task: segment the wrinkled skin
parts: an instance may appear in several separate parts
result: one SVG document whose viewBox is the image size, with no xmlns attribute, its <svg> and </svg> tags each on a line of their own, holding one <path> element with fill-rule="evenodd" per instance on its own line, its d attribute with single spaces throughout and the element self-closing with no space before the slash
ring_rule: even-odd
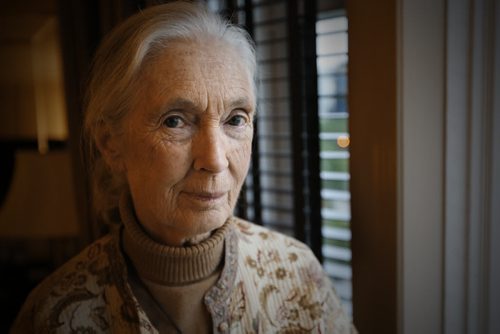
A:
<svg viewBox="0 0 500 334">
<path fill-rule="evenodd" d="M 215 41 L 200 43 L 177 41 L 165 52 L 150 61 L 141 75 L 132 108 L 123 120 L 120 135 L 111 136 L 105 146 L 112 152 L 113 158 L 105 159 L 125 176 L 129 186 L 138 220 L 154 239 L 167 245 L 178 246 L 199 242 L 209 236 L 210 232 L 222 226 L 232 213 L 249 167 L 253 132 L 252 122 L 255 110 L 255 98 L 251 77 L 237 52 L 228 46 Z"/>
</svg>

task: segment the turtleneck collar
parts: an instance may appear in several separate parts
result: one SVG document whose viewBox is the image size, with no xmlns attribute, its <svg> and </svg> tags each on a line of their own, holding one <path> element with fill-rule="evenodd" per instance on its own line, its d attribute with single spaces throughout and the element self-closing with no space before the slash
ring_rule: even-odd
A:
<svg viewBox="0 0 500 334">
<path fill-rule="evenodd" d="M 123 239 L 123 247 L 135 268 L 139 276 L 158 283 L 168 285 L 181 285 L 195 282 L 206 278 L 218 270 L 223 259 L 224 247 L 224 240 L 231 223 L 231 218 L 207 239 L 198 244 L 186 247 L 172 247 L 157 242 L 148 235 L 139 223 L 134 213 L 131 196 L 125 193 L 120 200 L 120 214 L 124 226 Z"/>
</svg>

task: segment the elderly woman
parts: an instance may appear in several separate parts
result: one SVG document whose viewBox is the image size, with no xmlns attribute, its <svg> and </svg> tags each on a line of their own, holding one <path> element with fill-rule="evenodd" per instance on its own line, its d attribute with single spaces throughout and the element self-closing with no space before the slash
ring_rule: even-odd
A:
<svg viewBox="0 0 500 334">
<path fill-rule="evenodd" d="M 95 242 L 39 285 L 30 295 L 13 328 L 13 332 L 203 333 L 347 333 L 353 329 L 320 265 L 310 250 L 303 243 L 231 216 L 249 167 L 256 101 L 255 91 L 256 62 L 251 41 L 243 30 L 227 23 L 201 5 L 178 2 L 149 8 L 130 18 L 111 33 L 97 52 L 88 93 L 85 126 L 91 149 L 91 158 L 94 183 L 94 206 L 98 214 L 115 226 L 110 234 Z"/>
</svg>

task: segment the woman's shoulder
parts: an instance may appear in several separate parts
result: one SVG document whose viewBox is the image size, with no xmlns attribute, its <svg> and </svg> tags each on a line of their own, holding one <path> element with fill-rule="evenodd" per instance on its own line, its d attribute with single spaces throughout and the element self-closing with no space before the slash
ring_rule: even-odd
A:
<svg viewBox="0 0 500 334">
<path fill-rule="evenodd" d="M 236 280 L 240 296 L 246 296 L 248 304 L 257 305 L 257 309 L 264 305 L 268 305 L 261 319 L 266 327 L 262 332 L 277 332 L 276 325 L 280 328 L 288 328 L 292 331 L 307 328 L 312 332 L 337 333 L 351 333 L 351 324 L 340 303 L 340 299 L 333 288 L 332 284 L 318 260 L 307 245 L 289 236 L 249 222 L 238 218 L 233 219 L 238 237 L 239 275 Z M 250 296 L 259 296 L 257 300 Z M 267 301 L 273 299 L 273 303 Z"/>
<path fill-rule="evenodd" d="M 305 244 L 292 237 L 259 225 L 254 224 L 239 218 L 234 218 L 238 239 L 239 256 L 243 258 L 245 262 L 253 263 L 254 261 L 261 262 L 266 262 L 266 266 L 273 268 L 283 267 L 293 271 L 298 270 L 313 272 L 315 275 L 324 276 L 323 268 L 310 248 Z"/>
<path fill-rule="evenodd" d="M 23 306 L 13 327 L 18 329 L 27 326 L 33 326 L 40 328 L 41 323 L 49 328 L 57 324 L 60 320 L 60 315 L 79 303 L 92 301 L 101 297 L 104 287 L 113 275 L 112 271 L 113 264 L 112 258 L 116 257 L 117 243 L 112 236 L 108 235 L 92 243 L 47 277 L 30 293 Z"/>
<path fill-rule="evenodd" d="M 58 295 L 70 290 L 76 290 L 88 286 L 92 281 L 90 278 L 101 275 L 109 266 L 110 259 L 116 256 L 115 241 L 111 235 L 107 235 L 84 248 L 81 252 L 69 260 L 41 282 L 34 292 L 39 293 L 48 290 L 53 294 Z"/>
<path fill-rule="evenodd" d="M 312 254 L 308 246 L 302 242 L 292 237 L 266 227 L 258 225 L 237 217 L 233 217 L 233 221 L 239 236 L 240 242 L 255 246 L 260 245 L 266 248 L 269 247 L 274 248 L 294 250 Z"/>
</svg>

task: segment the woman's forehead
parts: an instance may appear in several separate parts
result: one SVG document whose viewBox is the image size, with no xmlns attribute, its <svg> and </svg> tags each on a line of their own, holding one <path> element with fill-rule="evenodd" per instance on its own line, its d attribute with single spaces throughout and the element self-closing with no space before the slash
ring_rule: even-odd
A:
<svg viewBox="0 0 500 334">
<path fill-rule="evenodd" d="M 226 74 L 236 71 L 238 72 L 249 71 L 242 56 L 234 46 L 222 41 L 214 41 L 211 43 L 208 41 L 170 41 L 166 49 L 161 51 L 154 57 L 146 65 L 150 72 L 157 73 L 159 68 L 163 71 L 179 75 L 191 74 L 185 70 L 190 69 L 194 74 L 198 70 L 205 70 L 206 72 Z"/>
<path fill-rule="evenodd" d="M 185 105 L 187 100 L 191 103 L 198 103 L 200 99 L 218 98 L 224 100 L 224 104 L 232 104 L 237 102 L 248 101 L 252 102 L 255 100 L 252 77 L 241 58 L 236 53 L 220 48 L 198 45 L 200 44 L 182 42 L 175 45 L 151 61 L 139 80 L 139 84 L 145 89 L 144 93 L 151 99 L 159 99 L 163 103 L 170 103 L 170 101 L 176 101 Z"/>
</svg>

